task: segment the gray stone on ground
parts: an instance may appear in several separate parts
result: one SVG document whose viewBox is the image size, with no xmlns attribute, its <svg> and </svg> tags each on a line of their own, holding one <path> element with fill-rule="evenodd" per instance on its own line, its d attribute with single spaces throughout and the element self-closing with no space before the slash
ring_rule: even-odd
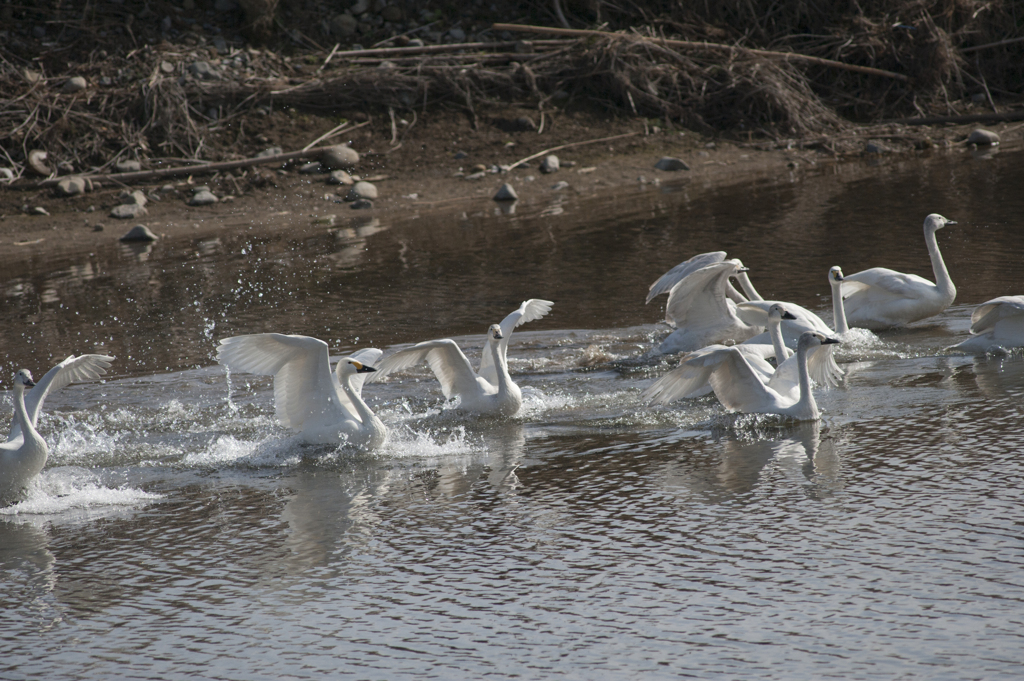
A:
<svg viewBox="0 0 1024 681">
<path fill-rule="evenodd" d="M 372 201 L 368 199 L 357 199 L 350 204 L 351 209 L 369 209 L 373 207 Z"/>
<path fill-rule="evenodd" d="M 138 218 L 147 215 L 148 211 L 144 206 L 136 204 L 121 204 L 113 208 L 110 213 L 111 217 L 119 219 L 129 219 Z"/>
<path fill-rule="evenodd" d="M 132 159 L 126 159 L 124 160 L 120 160 L 115 163 L 115 170 L 120 173 L 131 172 L 137 172 L 141 171 L 141 165 L 139 161 Z"/>
<path fill-rule="evenodd" d="M 359 161 L 359 156 L 358 152 L 343 144 L 325 148 L 320 157 L 320 163 L 329 170 L 349 170 L 355 167 Z"/>
<path fill-rule="evenodd" d="M 188 70 L 195 78 L 207 80 L 216 78 L 216 72 L 212 66 L 208 62 L 200 60 L 189 65 Z"/>
<path fill-rule="evenodd" d="M 458 27 L 454 27 L 449 30 L 448 34 L 454 42 L 460 43 L 465 42 L 466 38 L 466 34 L 464 30 Z"/>
<path fill-rule="evenodd" d="M 518 199 L 518 196 L 511 184 L 505 182 L 493 197 L 493 200 L 498 201 L 513 201 Z"/>
<path fill-rule="evenodd" d="M 544 158 L 540 165 L 540 169 L 542 173 L 552 173 L 558 171 L 560 167 L 560 163 L 558 157 L 552 154 L 550 154 Z"/>
<path fill-rule="evenodd" d="M 488 174 L 484 171 L 478 171 L 468 175 L 463 179 L 468 180 L 481 180 Z"/>
<path fill-rule="evenodd" d="M 124 191 L 119 196 L 119 200 L 123 204 L 145 206 L 149 200 L 141 190 L 135 190 L 133 191 Z"/>
<path fill-rule="evenodd" d="M 536 130 L 537 126 L 535 122 L 528 116 L 523 116 L 516 119 L 515 122 L 517 129 L 525 131 Z"/>
<path fill-rule="evenodd" d="M 672 157 L 663 157 L 654 165 L 657 170 L 670 171 L 689 170 L 690 168 L 685 162 L 680 159 Z"/>
<path fill-rule="evenodd" d="M 979 146 L 992 145 L 998 145 L 1000 142 L 1000 138 L 997 133 L 983 129 L 975 129 L 969 134 L 968 142 Z"/>
<path fill-rule="evenodd" d="M 341 37 L 353 36 L 357 30 L 358 22 L 351 14 L 343 13 L 334 16 L 330 21 L 330 30 L 332 34 Z"/>
<path fill-rule="evenodd" d="M 55 188 L 56 195 L 66 197 L 73 196 L 85 193 L 87 186 L 86 179 L 79 177 L 67 177 L 59 181 Z"/>
<path fill-rule="evenodd" d="M 40 206 L 30 208 L 27 212 L 30 214 L 35 215 L 50 216 L 49 212 L 44 208 Z"/>
<path fill-rule="evenodd" d="M 344 185 L 351 185 L 355 183 L 355 181 L 350 174 L 343 170 L 336 170 L 331 172 L 327 179 L 327 184 Z"/>
<path fill-rule="evenodd" d="M 188 205 L 193 206 L 202 206 L 216 203 L 220 200 L 206 187 L 201 187 L 196 189 L 188 202 Z"/>
<path fill-rule="evenodd" d="M 149 228 L 140 224 L 135 226 L 121 237 L 119 240 L 123 242 L 149 242 L 156 241 L 158 238 Z M 95 231 L 102 231 L 102 226 L 98 225 L 101 229 Z"/>
<path fill-rule="evenodd" d="M 298 171 L 303 174 L 313 174 L 321 172 L 321 164 L 317 161 L 313 161 L 304 164 L 299 167 Z"/>
<path fill-rule="evenodd" d="M 876 142 L 867 142 L 865 145 L 865 152 L 871 154 L 881 154 L 886 152 L 887 150 L 884 146 Z"/>
<path fill-rule="evenodd" d="M 71 94 L 79 92 L 87 88 L 87 81 L 82 76 L 74 76 L 66 80 L 61 89 L 61 92 L 67 94 Z"/>
<path fill-rule="evenodd" d="M 372 183 L 364 181 L 359 181 L 352 186 L 345 198 L 348 201 L 355 201 L 359 199 L 374 199 L 378 198 L 378 192 L 376 187 Z"/>
<path fill-rule="evenodd" d="M 283 148 L 275 146 L 274 147 L 270 147 L 258 153 L 255 157 L 259 158 L 278 155 L 283 153 Z"/>
<path fill-rule="evenodd" d="M 568 182 L 564 181 L 560 181 L 551 186 L 551 190 L 557 191 L 566 189 L 570 186 Z"/>
<path fill-rule="evenodd" d="M 350 7 L 350 11 L 353 15 L 358 16 L 368 11 L 370 4 L 369 0 L 356 0 L 355 4 Z"/>
<path fill-rule="evenodd" d="M 16 177 L 13 169 L 4 167 L 0 169 L 0 180 L 12 180 Z"/>
</svg>

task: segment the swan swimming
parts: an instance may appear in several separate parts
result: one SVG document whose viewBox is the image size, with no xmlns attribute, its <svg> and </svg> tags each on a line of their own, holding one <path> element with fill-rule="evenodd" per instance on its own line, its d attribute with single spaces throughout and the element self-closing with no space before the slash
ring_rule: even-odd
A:
<svg viewBox="0 0 1024 681">
<path fill-rule="evenodd" d="M 970 353 L 982 354 L 1002 349 L 1007 349 L 1024 346 L 1024 295 L 997 297 L 976 307 L 972 313 L 971 319 L 970 338 L 950 348 Z"/>
<path fill-rule="evenodd" d="M 36 386 L 28 369 L 20 369 L 14 376 L 14 402 L 15 406 L 14 421 L 19 430 L 19 438 L 0 444 L 0 503 L 8 503 L 34 478 L 39 474 L 45 464 L 48 454 L 48 448 L 45 442 L 36 431 L 31 420 L 27 414 L 24 393 L 26 387 Z"/>
<path fill-rule="evenodd" d="M 374 348 L 363 349 L 338 361 L 335 371 L 331 372 L 328 345 L 324 341 L 307 336 L 265 333 L 230 337 L 221 340 L 217 352 L 218 362 L 234 371 L 273 376 L 275 412 L 282 425 L 298 432 L 301 440 L 311 444 L 350 444 L 367 449 L 376 449 L 386 443 L 387 429 L 362 398 L 361 391 L 366 375 L 377 370 L 371 365 L 380 359 L 382 352 Z"/>
<path fill-rule="evenodd" d="M 35 430 L 46 396 L 74 382 L 99 379 L 115 358 L 104 355 L 89 354 L 76 357 L 72 355 L 52 368 L 36 383 L 27 369 L 22 369 L 16 374 L 14 387 L 15 411 L 7 442 L 0 444 L 0 504 L 10 501 L 42 471 L 48 456 L 48 446 Z M 33 386 L 27 397 L 23 389 Z"/>
<path fill-rule="evenodd" d="M 725 285 L 725 296 L 735 304 L 734 313 L 744 324 L 762 329 L 768 326 L 768 310 L 775 303 L 784 305 L 790 315 L 783 319 L 781 330 L 787 347 L 795 348 L 801 334 L 808 331 L 829 335 L 833 332 L 818 315 L 795 303 L 765 300 L 754 287 L 741 261 L 737 260 L 738 266 L 729 277 L 737 279 L 744 293 L 738 292 L 729 280 Z M 693 287 L 680 286 L 678 290 L 672 291 L 683 279 L 704 267 L 724 261 L 726 255 L 724 250 L 697 255 L 677 265 L 650 286 L 646 303 L 661 293 L 669 292 L 671 298 L 666 306 L 666 322 L 676 327 L 676 321 L 671 313 L 672 309 L 686 306 L 690 303 L 684 299 L 685 295 L 700 295 Z M 764 332 L 747 339 L 743 343 L 767 344 L 771 342 L 768 332 Z"/>
<path fill-rule="evenodd" d="M 729 339 L 739 342 L 758 334 L 764 327 L 746 323 L 736 314 L 737 304 L 728 296 L 729 278 L 743 271 L 742 262 L 733 259 L 710 263 L 689 272 L 671 287 L 666 308 L 665 320 L 676 329 L 663 340 L 657 349 L 658 354 L 668 354 L 693 351 Z"/>
<path fill-rule="evenodd" d="M 499 324 L 491 324 L 481 358 L 479 371 L 475 372 L 466 356 L 452 339 L 443 339 L 425 341 L 390 355 L 381 362 L 372 380 L 379 380 L 391 373 L 411 367 L 425 360 L 441 384 L 443 394 L 448 399 L 459 397 L 458 408 L 463 411 L 504 416 L 516 415 L 522 404 L 522 392 L 508 374 L 507 349 L 510 336 L 517 326 L 541 318 L 549 312 L 554 302 L 538 299 L 529 299 Z"/>
<path fill-rule="evenodd" d="M 666 404 L 693 391 L 694 387 L 709 382 L 719 400 L 728 411 L 747 413 L 773 413 L 801 420 L 817 420 L 820 415 L 811 390 L 811 379 L 808 369 L 808 355 L 810 351 L 823 345 L 840 343 L 836 339 L 809 332 L 802 335 L 795 356 L 799 376 L 795 391 L 785 386 L 780 390 L 763 381 L 759 372 L 752 367 L 747 355 L 737 347 L 714 346 L 691 354 L 678 367 L 661 378 L 644 391 L 642 399 L 659 404 Z"/>
<path fill-rule="evenodd" d="M 935 284 L 915 274 L 907 274 L 880 267 L 873 268 L 843 277 L 842 292 L 846 320 L 850 326 L 875 330 L 904 325 L 939 314 L 955 301 L 956 289 L 948 273 L 937 244 L 936 235 L 937 230 L 957 223 L 937 214 L 929 214 L 924 221 L 924 235 L 935 278 Z"/>
</svg>

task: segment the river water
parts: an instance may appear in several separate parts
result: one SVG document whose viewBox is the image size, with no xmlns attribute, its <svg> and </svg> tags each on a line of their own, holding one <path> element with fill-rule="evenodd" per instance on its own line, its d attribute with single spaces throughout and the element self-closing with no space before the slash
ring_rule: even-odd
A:
<svg viewBox="0 0 1024 681">
<path fill-rule="evenodd" d="M 4 268 L 0 367 L 5 387 L 13 370 L 27 365 L 38 376 L 69 353 L 104 352 L 118 357 L 106 382 L 69 386 L 48 399 L 40 428 L 52 451 L 46 470 L 22 502 L 0 511 L 0 677 L 57 679 L 552 678 L 1019 678 L 1024 664 L 1024 357 L 1015 353 L 970 358 L 945 349 L 966 337 L 972 307 L 994 296 L 1024 293 L 1024 152 L 1008 150 L 983 156 L 960 152 L 860 166 L 824 166 L 718 190 L 689 179 L 583 196 L 520 180 L 522 200 L 512 212 L 488 201 L 376 219 L 317 216 L 281 204 L 241 232 L 200 239 L 166 239 L 146 249 L 112 245 Z M 719 249 L 743 260 L 764 297 L 795 301 L 831 320 L 827 270 L 887 266 L 932 277 L 920 225 L 931 211 L 959 221 L 937 237 L 959 294 L 955 305 L 940 317 L 838 346 L 846 377 L 837 389 L 816 391 L 820 424 L 726 414 L 713 396 L 648 408 L 638 395 L 678 360 L 649 355 L 663 335 L 663 299 L 643 305 L 647 287 L 669 268 L 694 254 Z M 467 418 L 446 408 L 426 366 L 367 386 L 363 393 L 391 431 L 388 446 L 373 453 L 296 445 L 274 419 L 270 379 L 224 372 L 213 360 L 217 339 L 267 330 L 327 339 L 334 353 L 453 336 L 476 359 L 487 327 L 533 296 L 556 301 L 551 314 L 516 331 L 510 345 L 511 371 L 527 393 L 523 412 L 511 420 Z"/>
</svg>

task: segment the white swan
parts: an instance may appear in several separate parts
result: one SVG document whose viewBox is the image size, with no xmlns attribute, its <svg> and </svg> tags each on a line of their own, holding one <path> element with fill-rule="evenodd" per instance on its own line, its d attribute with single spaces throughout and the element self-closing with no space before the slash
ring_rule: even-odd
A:
<svg viewBox="0 0 1024 681">
<path fill-rule="evenodd" d="M 873 268 L 843 277 L 842 291 L 846 320 L 850 326 L 874 330 L 903 325 L 933 316 L 945 310 L 955 300 L 956 290 L 944 263 L 937 244 L 936 231 L 955 222 L 937 214 L 929 214 L 924 221 L 924 234 L 935 277 L 935 283 L 913 274 L 907 274 L 881 267 Z"/>
<path fill-rule="evenodd" d="M 982 304 L 975 308 L 971 317 L 971 337 L 951 348 L 965 352 L 982 354 L 1000 349 L 1006 349 L 1024 346 L 1024 295 L 997 297 Z"/>
<path fill-rule="evenodd" d="M 745 356 L 751 368 L 762 382 L 768 385 L 777 392 L 784 395 L 792 395 L 794 400 L 799 396 L 799 370 L 798 359 L 783 343 L 780 327 L 784 320 L 796 318 L 779 303 L 771 305 L 769 316 L 769 333 L 772 341 L 772 345 L 754 344 L 747 341 L 734 347 Z M 728 345 L 712 345 L 692 353 L 685 358 L 683 364 L 673 371 L 675 386 L 673 399 L 702 396 L 712 391 L 709 381 L 710 375 L 699 362 L 687 363 L 696 354 L 706 355 Z M 837 385 L 844 371 L 835 363 L 832 352 L 833 344 L 825 344 L 811 349 L 808 354 L 807 363 L 809 375 L 819 385 L 833 387 Z M 766 361 L 774 356 L 776 367 Z"/>
<path fill-rule="evenodd" d="M 15 374 L 15 413 L 7 442 L 0 444 L 0 503 L 11 501 L 28 483 L 42 471 L 48 456 L 48 448 L 36 430 L 37 424 L 46 396 L 74 382 L 99 379 L 115 358 L 109 356 L 91 354 L 78 357 L 70 356 L 49 370 L 38 383 L 33 382 L 30 372 L 24 369 Z M 26 397 L 23 389 L 27 386 L 36 386 Z"/>
<path fill-rule="evenodd" d="M 349 444 L 368 449 L 378 448 L 386 442 L 387 428 L 365 403 L 361 395 L 362 386 L 367 373 L 376 371 L 372 366 L 383 354 L 380 350 L 368 347 L 338 361 L 335 372 L 331 371 L 327 342 L 307 336 L 267 333 L 232 337 L 221 340 L 217 353 L 218 362 L 234 371 L 274 376 L 275 413 L 284 426 L 297 431 L 304 442 L 315 444 Z"/>
<path fill-rule="evenodd" d="M 658 354 L 668 354 L 693 351 L 729 339 L 740 342 L 759 333 L 763 327 L 749 324 L 738 317 L 736 312 L 737 304 L 728 296 L 729 278 L 742 271 L 742 263 L 734 259 L 711 263 L 690 272 L 671 288 L 666 306 L 665 320 L 676 329 L 663 340 L 657 350 Z"/>
<path fill-rule="evenodd" d="M 746 413 L 773 413 L 801 420 L 817 420 L 820 415 L 811 390 L 811 380 L 807 366 L 808 352 L 822 345 L 840 343 L 835 339 L 812 333 L 805 333 L 800 339 L 795 357 L 797 361 L 798 379 L 796 394 L 791 391 L 782 392 L 763 382 L 745 354 L 736 347 L 719 346 L 691 354 L 683 362 L 681 366 L 659 379 L 643 393 L 642 397 L 648 401 L 665 404 L 689 393 L 695 383 L 708 381 L 722 404 L 730 411 Z"/>
<path fill-rule="evenodd" d="M 717 251 L 696 255 L 677 265 L 667 272 L 649 287 L 649 291 L 644 304 L 649 304 L 652 299 L 663 293 L 669 293 L 683 279 L 690 274 L 703 267 L 723 261 L 726 255 L 726 251 Z M 745 302 L 747 298 L 733 287 L 730 281 L 726 283 L 726 295 L 735 303 Z M 754 289 L 743 271 L 734 275 L 741 281 L 741 285 Z M 670 319 L 665 320 L 671 324 Z"/>
<path fill-rule="evenodd" d="M 482 353 L 479 372 L 475 372 L 466 356 L 452 339 L 425 341 L 390 355 L 381 362 L 372 380 L 379 380 L 391 373 L 411 367 L 425 360 L 441 384 L 443 395 L 449 399 L 459 397 L 458 408 L 463 411 L 504 416 L 512 416 L 518 412 L 522 404 L 521 391 L 508 374 L 507 345 L 512 332 L 517 326 L 544 316 L 550 311 L 553 302 L 537 299 L 530 299 L 522 303 L 519 309 L 509 315 L 500 324 L 494 324 L 489 327 L 485 346 Z"/>
<path fill-rule="evenodd" d="M 25 397 L 26 414 L 34 429 L 38 425 L 38 421 L 45 399 L 48 395 L 61 389 L 73 382 L 79 382 L 87 380 L 99 380 L 115 359 L 111 356 L 92 354 L 77 356 L 72 355 L 53 367 L 36 383 L 36 387 Z M 21 427 L 15 418 L 9 433 L 8 442 L 15 441 L 21 434 Z"/>
<path fill-rule="evenodd" d="M 19 428 L 19 438 L 0 444 L 0 503 L 7 504 L 42 470 L 48 455 L 48 448 L 45 442 L 36 431 L 27 413 L 24 394 L 25 387 L 36 386 L 28 369 L 21 369 L 14 376 L 15 425 Z"/>
<path fill-rule="evenodd" d="M 835 333 L 839 335 L 845 335 L 849 330 L 842 293 L 842 286 L 844 278 L 841 268 L 836 265 L 830 268 L 828 277 L 832 295 L 833 310 Z"/>
</svg>

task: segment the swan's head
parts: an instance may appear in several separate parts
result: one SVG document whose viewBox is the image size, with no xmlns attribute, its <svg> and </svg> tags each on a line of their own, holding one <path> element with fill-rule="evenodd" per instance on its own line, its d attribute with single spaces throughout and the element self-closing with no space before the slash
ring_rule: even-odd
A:
<svg viewBox="0 0 1024 681">
<path fill-rule="evenodd" d="M 798 344 L 798 350 L 807 350 L 821 345 L 834 344 L 838 344 L 842 342 L 835 338 L 823 336 L 823 334 L 811 332 L 805 332 L 800 337 Z"/>
<path fill-rule="evenodd" d="M 938 214 L 930 214 L 925 218 L 924 225 L 925 230 L 934 232 L 935 231 L 942 228 L 947 225 L 953 225 L 957 224 L 956 221 L 946 219 L 946 218 Z"/>
<path fill-rule="evenodd" d="M 773 321 L 790 320 L 796 320 L 797 318 L 795 315 L 785 309 L 783 305 L 776 303 L 769 307 L 768 313 L 769 319 Z"/>
<path fill-rule="evenodd" d="M 843 279 L 843 274 L 841 268 L 838 266 L 833 266 L 829 271 L 828 277 L 829 279 L 830 285 L 838 285 L 842 283 Z"/>
<path fill-rule="evenodd" d="M 732 259 L 728 261 L 725 261 L 733 264 L 734 268 L 734 273 L 746 272 L 750 270 L 738 259 Z"/>
<path fill-rule="evenodd" d="M 503 336 L 500 325 L 496 324 L 492 324 L 488 329 L 488 333 L 489 337 L 495 340 L 499 340 L 503 338 Z"/>
<path fill-rule="evenodd" d="M 20 369 L 14 376 L 14 384 L 23 386 L 24 387 L 32 387 L 36 385 L 32 377 L 31 372 L 27 369 Z"/>
<path fill-rule="evenodd" d="M 375 368 L 351 358 L 344 358 L 337 363 L 336 371 L 339 376 L 346 375 L 351 375 L 361 373 L 376 372 Z"/>
</svg>

